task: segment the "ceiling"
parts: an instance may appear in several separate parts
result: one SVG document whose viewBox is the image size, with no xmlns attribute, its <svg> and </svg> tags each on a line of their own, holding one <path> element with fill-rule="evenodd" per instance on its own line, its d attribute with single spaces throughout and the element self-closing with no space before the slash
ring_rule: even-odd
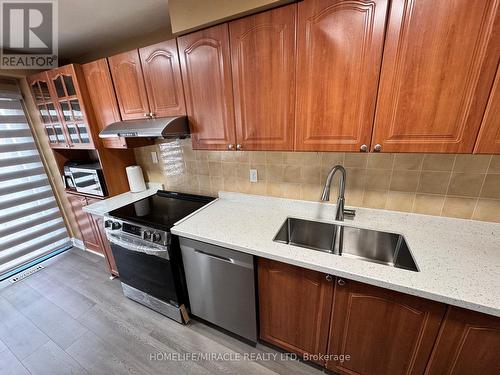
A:
<svg viewBox="0 0 500 375">
<path fill-rule="evenodd" d="M 171 30 L 168 6 L 168 0 L 58 0 L 59 22 L 59 55 L 60 63 L 77 62 L 81 63 L 127 50 L 161 41 L 171 37 Z"/>
</svg>

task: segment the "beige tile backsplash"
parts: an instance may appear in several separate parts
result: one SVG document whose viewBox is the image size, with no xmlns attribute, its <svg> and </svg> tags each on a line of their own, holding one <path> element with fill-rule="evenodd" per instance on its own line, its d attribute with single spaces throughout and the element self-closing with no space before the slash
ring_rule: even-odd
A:
<svg viewBox="0 0 500 375">
<path fill-rule="evenodd" d="M 159 145 L 144 147 L 135 150 L 138 163 L 142 166 L 147 180 L 164 183 L 166 189 L 216 196 L 220 190 L 318 201 L 329 169 L 336 164 L 343 164 L 347 171 L 346 205 L 358 206 L 454 217 L 500 222 L 500 155 L 398 154 L 311 152 L 265 152 L 193 151 L 190 139 L 178 141 L 182 152 L 179 173 L 174 176 L 165 174 L 165 167 L 172 162 L 167 156 L 157 164 L 152 164 L 151 151 L 159 152 Z M 257 169 L 259 182 L 251 183 L 249 178 L 249 169 Z M 332 188 L 331 200 L 336 200 L 337 186 Z"/>
</svg>

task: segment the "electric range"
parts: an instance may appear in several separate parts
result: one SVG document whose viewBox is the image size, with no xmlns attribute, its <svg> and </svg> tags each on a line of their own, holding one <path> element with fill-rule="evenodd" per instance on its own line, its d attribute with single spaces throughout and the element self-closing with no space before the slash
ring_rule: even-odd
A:
<svg viewBox="0 0 500 375">
<path fill-rule="evenodd" d="M 187 216 L 216 198 L 211 197 L 167 191 L 158 191 L 156 194 L 114 210 L 105 215 L 105 229 L 116 263 L 124 295 L 161 313 L 181 323 L 185 322 L 182 313 L 184 309 L 189 309 L 189 302 L 178 236 L 170 234 L 170 230 L 176 222 Z"/>
</svg>

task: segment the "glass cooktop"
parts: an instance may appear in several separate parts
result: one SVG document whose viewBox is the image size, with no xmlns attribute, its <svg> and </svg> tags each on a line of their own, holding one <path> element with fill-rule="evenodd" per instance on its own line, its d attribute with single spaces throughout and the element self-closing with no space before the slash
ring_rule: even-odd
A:
<svg viewBox="0 0 500 375">
<path fill-rule="evenodd" d="M 211 197 L 180 193 L 165 191 L 159 191 L 154 195 L 149 197 L 127 205 L 110 212 L 109 215 L 114 217 L 165 231 L 169 231 L 173 224 L 193 212 L 215 199 Z"/>
</svg>

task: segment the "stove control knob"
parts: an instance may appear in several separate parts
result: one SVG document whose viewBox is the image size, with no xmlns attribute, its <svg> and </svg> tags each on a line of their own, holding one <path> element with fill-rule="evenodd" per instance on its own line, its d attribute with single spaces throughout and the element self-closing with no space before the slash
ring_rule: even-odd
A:
<svg viewBox="0 0 500 375">
<path fill-rule="evenodd" d="M 155 242 L 159 242 L 161 239 L 161 234 L 157 232 L 154 232 L 152 235 L 152 241 Z"/>
<path fill-rule="evenodd" d="M 121 226 L 122 228 L 121 223 L 117 222 L 111 222 L 111 229 L 113 230 L 117 230 L 121 228 Z"/>
<path fill-rule="evenodd" d="M 152 232 L 148 230 L 144 231 L 143 235 L 143 239 L 145 240 L 149 240 L 147 241 L 151 240 Z"/>
<path fill-rule="evenodd" d="M 111 228 L 113 222 L 111 221 L 113 220 L 106 220 L 104 223 L 105 228 Z"/>
</svg>

